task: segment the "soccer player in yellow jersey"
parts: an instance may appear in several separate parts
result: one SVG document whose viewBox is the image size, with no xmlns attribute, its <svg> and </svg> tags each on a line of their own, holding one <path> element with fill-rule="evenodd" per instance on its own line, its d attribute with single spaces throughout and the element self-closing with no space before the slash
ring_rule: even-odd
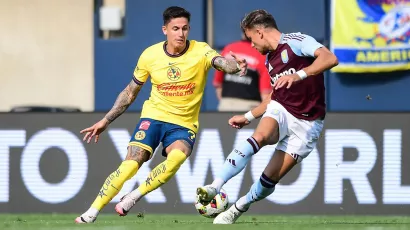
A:
<svg viewBox="0 0 410 230">
<path fill-rule="evenodd" d="M 123 113 L 136 98 L 145 81 L 151 76 L 152 87 L 150 98 L 144 103 L 140 119 L 129 143 L 127 157 L 115 171 L 107 177 L 95 200 L 89 209 L 75 220 L 78 223 L 90 223 L 95 221 L 102 208 L 114 198 L 127 180 L 134 176 L 143 163 L 150 159 L 156 147 L 162 142 L 163 146 L 163 155 L 166 156 L 166 160 L 154 168 L 148 177 L 145 183 L 140 185 L 137 189 L 124 196 L 114 209 L 122 216 L 126 215 L 133 205 L 145 195 L 169 181 L 190 154 L 194 146 L 196 134 L 199 126 L 198 119 L 208 70 L 212 67 L 227 73 L 234 73 L 245 74 L 247 66 L 246 61 L 237 57 L 232 53 L 233 59 L 227 59 L 221 56 L 206 43 L 187 39 L 190 28 L 190 13 L 181 7 L 172 6 L 166 9 L 163 14 L 164 23 L 162 30 L 167 40 L 147 48 L 141 55 L 135 69 L 133 79 L 119 95 L 113 107 L 104 118 L 92 126 L 81 131 L 84 135 L 84 141 L 91 142 L 93 138 L 96 143 L 101 133 L 106 129 L 108 125 Z"/>
</svg>

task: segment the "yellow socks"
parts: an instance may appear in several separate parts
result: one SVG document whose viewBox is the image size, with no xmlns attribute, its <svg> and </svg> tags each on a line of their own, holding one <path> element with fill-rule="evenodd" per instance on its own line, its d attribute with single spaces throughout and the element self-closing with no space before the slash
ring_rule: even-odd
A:
<svg viewBox="0 0 410 230">
<path fill-rule="evenodd" d="M 141 184 L 138 188 L 138 191 L 142 194 L 140 195 L 145 195 L 161 186 L 163 184 L 169 181 L 176 173 L 180 167 L 184 162 L 188 158 L 181 150 L 173 149 L 168 155 L 166 160 L 157 166 L 152 170 L 145 183 Z"/>
<path fill-rule="evenodd" d="M 109 175 L 99 192 L 97 197 L 91 206 L 95 208 L 99 211 L 115 197 L 121 189 L 124 183 L 135 175 L 139 168 L 138 162 L 131 160 L 127 160 L 122 162 L 118 169 Z"/>
<path fill-rule="evenodd" d="M 121 189 L 124 183 L 128 180 L 135 175 L 139 168 L 139 164 L 135 161 L 131 160 L 127 160 L 122 162 L 118 169 L 109 175 L 104 184 L 100 190 L 97 197 L 91 206 L 99 211 L 113 199 L 118 193 Z M 182 151 L 178 150 L 172 150 L 168 155 L 167 159 L 163 162 L 154 168 L 148 177 L 145 183 L 141 184 L 138 188 L 138 190 L 141 195 L 145 195 L 161 186 L 163 184 L 169 181 L 176 173 L 187 157 Z"/>
</svg>

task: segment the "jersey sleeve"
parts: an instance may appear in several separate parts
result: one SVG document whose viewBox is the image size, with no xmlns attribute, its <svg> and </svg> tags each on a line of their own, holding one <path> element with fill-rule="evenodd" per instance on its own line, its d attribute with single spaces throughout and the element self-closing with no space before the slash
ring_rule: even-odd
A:
<svg viewBox="0 0 410 230">
<path fill-rule="evenodd" d="M 301 45 L 301 51 L 303 55 L 308 56 L 315 57 L 315 55 L 314 54 L 317 49 L 323 47 L 323 45 L 316 41 L 313 37 L 306 35 L 305 34 L 305 38 L 302 40 Z"/>
<path fill-rule="evenodd" d="M 216 57 L 222 56 L 218 53 L 218 52 L 211 48 L 207 43 L 202 43 L 204 44 L 202 50 L 202 52 L 205 58 L 205 66 L 207 70 L 212 67 L 213 67 L 213 63 Z"/>
<path fill-rule="evenodd" d="M 137 65 L 135 68 L 133 75 L 133 79 L 135 83 L 141 85 L 145 83 L 149 75 L 148 64 L 148 57 L 146 49 L 141 55 L 139 58 Z"/>
<path fill-rule="evenodd" d="M 323 47 L 323 45 L 315 40 L 314 38 L 308 35 L 302 34 L 298 33 L 300 34 L 295 35 L 296 38 L 291 39 L 288 43 L 289 43 L 296 54 L 300 54 L 302 56 L 315 57 L 314 52 L 319 48 Z"/>
</svg>

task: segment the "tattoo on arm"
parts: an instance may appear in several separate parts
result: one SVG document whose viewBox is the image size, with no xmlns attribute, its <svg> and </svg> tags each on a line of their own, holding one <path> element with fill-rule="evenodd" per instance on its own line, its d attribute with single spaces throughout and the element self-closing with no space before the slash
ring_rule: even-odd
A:
<svg viewBox="0 0 410 230">
<path fill-rule="evenodd" d="M 133 103 L 139 92 L 142 87 L 143 86 L 137 84 L 132 80 L 127 86 L 118 96 L 111 110 L 107 113 L 105 117 L 110 123 L 116 119 L 118 117 Z"/>
<path fill-rule="evenodd" d="M 236 61 L 232 59 L 227 59 L 223 57 L 216 57 L 214 61 L 214 67 L 219 70 L 231 74 L 236 73 L 240 71 L 240 69 L 239 69 Z"/>
</svg>

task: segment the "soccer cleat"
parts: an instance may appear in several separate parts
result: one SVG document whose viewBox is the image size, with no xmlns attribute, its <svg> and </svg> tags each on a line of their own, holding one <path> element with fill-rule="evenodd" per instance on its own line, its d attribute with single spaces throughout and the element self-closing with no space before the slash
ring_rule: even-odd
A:
<svg viewBox="0 0 410 230">
<path fill-rule="evenodd" d="M 123 196 L 120 201 L 115 207 L 115 211 L 120 215 L 118 216 L 126 216 L 132 207 L 135 205 L 136 201 L 137 200 L 133 199 L 127 194 L 128 195 Z"/>
<path fill-rule="evenodd" d="M 213 224 L 234 224 L 239 217 L 244 213 L 243 211 L 239 211 L 236 207 L 236 204 L 233 204 L 229 209 L 224 212 L 221 213 L 214 219 Z"/>
<path fill-rule="evenodd" d="M 93 216 L 88 216 L 83 214 L 83 215 L 80 216 L 75 219 L 75 223 L 82 224 L 92 223 L 95 222 L 95 221 L 97 217 Z"/>
<path fill-rule="evenodd" d="M 196 192 L 198 200 L 201 204 L 206 205 L 217 195 L 217 189 L 209 185 L 204 185 L 206 186 L 198 187 L 196 191 Z"/>
</svg>

